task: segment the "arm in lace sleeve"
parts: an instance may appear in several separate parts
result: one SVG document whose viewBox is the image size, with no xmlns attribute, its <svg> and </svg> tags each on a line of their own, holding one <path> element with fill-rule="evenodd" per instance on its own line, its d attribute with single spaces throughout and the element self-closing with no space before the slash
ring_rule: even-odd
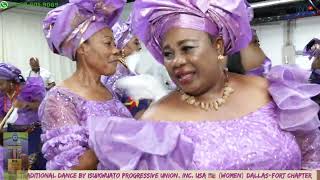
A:
<svg viewBox="0 0 320 180">
<path fill-rule="evenodd" d="M 287 67 L 278 66 L 271 69 L 270 74 L 266 77 L 270 81 L 269 91 L 278 107 L 280 116 L 279 119 L 279 125 L 281 129 L 288 131 L 294 134 L 300 147 L 302 155 L 302 169 L 320 169 L 320 133 L 319 129 L 320 123 L 318 116 L 319 109 L 319 105 L 310 99 L 320 93 L 320 85 L 308 83 L 309 72 L 289 66 Z"/>
<path fill-rule="evenodd" d="M 320 133 L 319 129 L 316 129 L 316 130 L 301 134 L 297 135 L 296 134 L 297 142 L 299 143 L 302 155 L 302 169 L 320 169 Z"/>
<path fill-rule="evenodd" d="M 67 169 L 71 169 L 75 166 L 78 166 L 80 157 L 84 154 L 88 147 L 88 134 L 86 129 L 78 123 L 80 117 L 75 105 L 71 97 L 66 96 L 66 95 L 56 91 L 50 91 L 40 106 L 39 112 L 39 116 L 42 123 L 43 133 L 41 136 L 43 143 L 42 151 L 44 156 L 47 160 L 47 169 L 60 169 L 58 170 Z"/>
</svg>

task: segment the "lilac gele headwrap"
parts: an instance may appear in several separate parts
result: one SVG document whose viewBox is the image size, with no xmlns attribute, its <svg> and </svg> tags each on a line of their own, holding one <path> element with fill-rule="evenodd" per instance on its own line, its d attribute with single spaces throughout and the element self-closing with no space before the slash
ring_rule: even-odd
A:
<svg viewBox="0 0 320 180">
<path fill-rule="evenodd" d="M 130 14 L 130 16 L 126 22 L 120 21 L 120 20 L 116 23 L 114 25 L 112 28 L 112 29 L 114 36 L 117 48 L 122 49 L 133 37 L 131 25 L 132 16 Z"/>
<path fill-rule="evenodd" d="M 310 61 L 313 57 L 318 58 L 320 57 L 320 44 L 320 39 L 314 38 L 312 40 L 308 42 L 308 43 L 305 47 L 303 51 L 303 55 L 308 56 L 309 56 Z M 311 48 L 316 45 L 317 45 L 319 46 L 319 47 L 314 49 Z"/>
<path fill-rule="evenodd" d="M 17 82 L 17 83 L 24 82 L 24 80 L 21 74 L 21 70 L 14 66 L 10 64 L 4 63 L 0 63 L 0 79 L 3 80 L 9 80 Z"/>
<path fill-rule="evenodd" d="M 161 42 L 164 38 L 164 34 L 172 27 L 186 28 L 203 31 L 209 33 L 212 37 L 222 36 L 225 47 L 225 51 L 227 55 L 238 51 L 242 48 L 246 47 L 251 40 L 252 35 L 251 33 L 249 21 L 250 21 L 247 4 L 244 0 L 136 0 L 133 9 L 133 17 L 132 21 L 133 33 L 135 35 L 142 41 L 157 60 L 161 63 L 163 63 L 163 57 L 161 49 Z"/>
<path fill-rule="evenodd" d="M 77 49 L 80 45 L 82 43 L 89 38 L 95 33 L 106 27 L 111 28 L 118 19 L 120 15 L 125 4 L 126 0 L 70 0 L 69 3 L 51 10 L 47 15 L 43 21 L 43 30 L 49 46 L 54 53 L 62 55 L 67 57 L 75 61 L 75 54 Z"/>
</svg>

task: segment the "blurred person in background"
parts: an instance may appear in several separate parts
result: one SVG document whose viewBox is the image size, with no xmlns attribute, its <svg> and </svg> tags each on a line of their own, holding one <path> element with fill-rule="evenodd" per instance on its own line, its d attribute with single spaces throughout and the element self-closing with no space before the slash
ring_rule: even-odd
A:
<svg viewBox="0 0 320 180">
<path fill-rule="evenodd" d="M 134 117 L 139 118 L 152 102 L 156 101 L 161 97 L 168 94 L 170 87 L 173 83 L 170 78 L 164 67 L 155 61 L 153 57 L 144 49 L 143 50 L 137 37 L 132 34 L 131 21 L 131 14 L 126 22 L 118 21 L 112 28 L 115 38 L 115 42 L 121 53 L 121 62 L 117 66 L 117 70 L 115 74 L 111 76 L 102 76 L 102 82 L 106 84 L 112 84 L 112 90 L 117 94 L 119 98 L 126 106 Z"/>
<path fill-rule="evenodd" d="M 40 63 L 38 58 L 34 57 L 31 57 L 29 60 L 29 64 L 31 68 L 24 74 L 24 78 L 25 76 L 27 80 L 30 77 L 41 77 L 43 80 L 47 91 L 51 89 L 51 88 L 55 86 L 55 82 L 53 74 L 46 69 L 42 67 L 40 67 Z"/>
<path fill-rule="evenodd" d="M 270 70 L 272 65 L 271 60 L 267 57 L 263 51 L 260 46 L 260 42 L 255 29 L 251 29 L 252 31 L 252 39 L 248 46 L 240 50 L 240 52 L 235 53 L 227 57 L 228 58 L 227 63 L 227 67 L 230 72 L 236 72 L 234 73 L 253 75 L 262 76 L 266 76 Z"/>
<path fill-rule="evenodd" d="M 320 84 L 320 39 L 314 38 L 309 42 L 308 42 L 303 51 L 303 53 L 305 56 L 309 56 L 309 60 L 312 60 L 311 70 L 312 72 L 310 76 L 310 82 Z"/>
<path fill-rule="evenodd" d="M 20 70 L 12 65 L 4 63 L 0 63 L 0 89 L 1 93 L 0 104 L 0 111 L 2 122 L 2 128 L 4 127 L 6 131 L 13 132 L 28 132 L 28 143 L 29 165 L 31 166 L 26 169 L 45 169 L 45 161 L 42 159 L 40 138 L 41 130 L 38 113 L 38 109 L 40 104 L 44 97 L 46 92 L 45 87 L 43 81 L 41 77 L 29 77 L 26 81 L 21 74 Z M 27 157 L 25 155 L 24 159 Z"/>
<path fill-rule="evenodd" d="M 313 38 L 312 40 L 308 42 L 303 51 L 303 53 L 305 56 L 309 56 L 309 60 L 313 60 L 311 67 L 311 73 L 309 79 L 309 80 L 311 83 L 320 84 L 320 40 L 316 38 Z M 320 95 L 318 95 L 312 98 L 312 99 L 320 105 Z M 320 118 L 320 112 L 319 110 L 318 115 Z"/>
</svg>

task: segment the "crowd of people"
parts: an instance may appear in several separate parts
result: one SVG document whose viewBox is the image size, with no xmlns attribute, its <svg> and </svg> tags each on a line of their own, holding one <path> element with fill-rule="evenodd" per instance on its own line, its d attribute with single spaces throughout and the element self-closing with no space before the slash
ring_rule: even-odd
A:
<svg viewBox="0 0 320 180">
<path fill-rule="evenodd" d="M 14 132 L 22 129 L 33 135 L 29 139 L 29 157 L 33 155 L 35 159 L 31 161 L 31 169 L 66 170 L 133 170 L 137 169 L 160 170 L 260 170 L 264 169 L 279 170 L 320 169 L 320 133 L 319 129 L 320 79 L 320 40 L 315 38 L 306 45 L 303 53 L 313 60 L 311 71 L 306 71 L 294 66 L 272 66 L 272 62 L 261 49 L 258 36 L 250 24 L 252 13 L 245 0 L 221 1 L 207 0 L 203 1 L 185 0 L 136 0 L 129 18 L 126 22 L 119 19 L 125 4 L 124 0 L 71 0 L 67 4 L 51 10 L 43 20 L 43 31 L 49 47 L 56 54 L 67 57 L 76 64 L 76 70 L 71 76 L 56 84 L 52 74 L 47 70 L 41 67 L 38 59 L 34 57 L 30 58 L 30 70 L 24 74 L 12 64 L 0 63 L 0 111 L 2 131 Z M 153 56 L 145 56 L 146 52 Z"/>
</svg>

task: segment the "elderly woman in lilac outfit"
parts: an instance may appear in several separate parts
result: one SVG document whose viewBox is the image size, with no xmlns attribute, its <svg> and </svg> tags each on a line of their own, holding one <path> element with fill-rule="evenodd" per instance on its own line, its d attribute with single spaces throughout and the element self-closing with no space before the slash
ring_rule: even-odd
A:
<svg viewBox="0 0 320 180">
<path fill-rule="evenodd" d="M 29 125 L 39 121 L 38 113 L 38 108 L 41 102 L 45 95 L 45 91 L 44 84 L 41 78 L 28 78 L 26 82 L 21 74 L 20 70 L 12 65 L 4 63 L 0 63 L 0 80 L 1 100 L 0 109 L 2 119 L 13 105 L 18 109 L 17 114 L 18 116 L 14 124 L 19 125 Z"/>
<path fill-rule="evenodd" d="M 266 78 L 242 75 L 227 72 L 224 68 L 224 55 L 229 55 L 247 46 L 251 39 L 251 32 L 246 10 L 246 5 L 243 0 L 227 0 L 223 1 L 209 0 L 136 0 L 134 6 L 133 31 L 159 62 L 164 64 L 170 75 L 179 88 L 151 106 L 143 116 L 141 121 L 134 121 L 129 118 L 107 117 L 97 117 L 88 119 L 89 133 L 89 145 L 95 152 L 99 160 L 99 169 L 199 169 L 203 170 L 222 169 L 311 169 L 320 168 L 320 133 L 318 129 L 320 123 L 317 114 L 320 107 L 309 98 L 320 92 L 320 85 L 307 83 L 308 73 L 291 66 L 287 67 L 277 66 L 271 69 Z"/>
<path fill-rule="evenodd" d="M 70 0 L 70 2 L 49 12 L 43 22 L 44 33 L 50 48 L 54 53 L 67 57 L 76 63 L 76 70 L 73 75 L 65 80 L 60 84 L 50 90 L 47 94 L 39 109 L 39 115 L 42 122 L 43 133 L 41 137 L 43 142 L 42 152 L 47 160 L 47 169 L 96 169 L 97 161 L 93 151 L 88 147 L 88 134 L 87 119 L 91 117 L 107 116 L 132 117 L 130 113 L 117 98 L 108 84 L 103 85 L 100 80 L 101 75 L 108 76 L 114 74 L 121 54 L 115 45 L 114 38 L 111 28 L 118 19 L 125 3 L 125 0 Z"/>
</svg>

